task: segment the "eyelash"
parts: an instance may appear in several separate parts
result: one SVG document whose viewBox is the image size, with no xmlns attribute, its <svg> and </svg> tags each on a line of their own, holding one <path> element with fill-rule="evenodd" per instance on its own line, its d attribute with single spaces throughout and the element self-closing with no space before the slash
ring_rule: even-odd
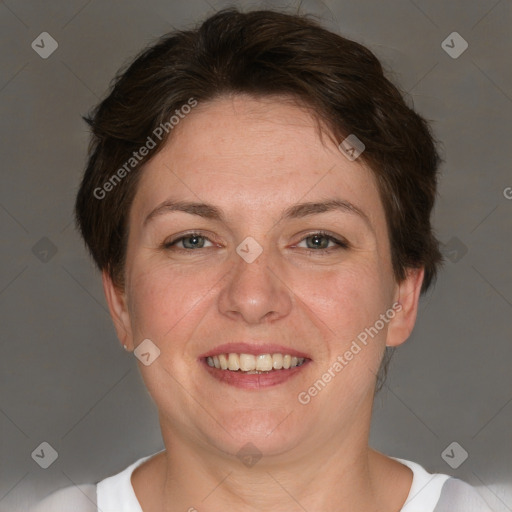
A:
<svg viewBox="0 0 512 512">
<path fill-rule="evenodd" d="M 328 255 L 334 250 L 345 249 L 349 249 L 349 244 L 342 240 L 340 240 L 326 232 L 322 231 L 318 231 L 309 234 L 301 239 L 299 243 L 309 238 L 316 237 L 323 237 L 336 244 L 337 247 L 333 247 L 321 249 L 304 249 L 308 255 Z M 199 232 L 191 232 L 183 235 L 178 238 L 162 244 L 162 248 L 166 250 L 175 250 L 185 252 L 190 252 L 198 249 L 172 248 L 179 242 L 188 238 L 200 237 L 205 239 L 211 241 L 208 237 Z"/>
</svg>

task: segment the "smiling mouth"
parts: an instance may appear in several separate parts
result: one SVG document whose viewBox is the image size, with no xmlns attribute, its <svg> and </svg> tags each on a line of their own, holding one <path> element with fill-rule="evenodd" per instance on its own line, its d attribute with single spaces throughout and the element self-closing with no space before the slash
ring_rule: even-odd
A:
<svg viewBox="0 0 512 512">
<path fill-rule="evenodd" d="M 285 370 L 301 366 L 306 362 L 308 358 L 292 356 L 288 354 L 277 353 L 269 354 L 271 353 L 257 355 L 242 353 L 226 353 L 213 356 L 209 356 L 205 358 L 206 362 L 210 367 L 218 369 L 222 371 L 236 372 L 248 374 L 266 374 L 282 370 Z"/>
</svg>

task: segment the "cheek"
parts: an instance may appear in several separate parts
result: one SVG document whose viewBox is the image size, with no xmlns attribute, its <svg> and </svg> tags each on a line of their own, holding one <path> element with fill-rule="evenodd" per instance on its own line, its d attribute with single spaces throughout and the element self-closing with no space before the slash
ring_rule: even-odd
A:
<svg viewBox="0 0 512 512">
<path fill-rule="evenodd" d="M 333 326 L 333 330 L 340 334 L 342 339 L 355 335 L 362 329 L 375 322 L 384 311 L 389 307 L 388 300 L 390 295 L 387 282 L 384 275 L 380 272 L 375 264 L 348 266 L 325 276 L 319 281 L 312 280 L 309 284 L 311 291 L 311 296 L 317 308 L 329 321 L 328 325 Z"/>
<path fill-rule="evenodd" d="M 182 385 L 190 380 L 189 370 L 196 364 L 195 352 L 190 345 L 210 305 L 208 298 L 208 293 L 218 279 L 196 271 L 185 272 L 178 270 L 167 262 L 152 262 L 148 265 L 137 264 L 130 275 L 129 310 L 135 345 L 147 338 L 154 342 L 160 350 L 160 354 L 155 363 L 149 366 L 138 365 L 148 391 L 160 408 L 167 411 L 182 411 L 189 407 Z"/>
<path fill-rule="evenodd" d="M 217 270 L 199 269 L 192 266 L 188 268 L 178 268 L 167 261 L 157 261 L 153 260 L 135 261 L 130 276 L 130 314 L 134 335 L 141 339 L 147 338 L 154 339 L 157 344 L 163 348 L 168 348 L 172 345 L 173 351 L 178 350 L 184 345 L 205 314 L 205 310 L 211 302 L 211 295 L 220 284 L 222 273 Z M 171 345 L 167 342 L 172 339 Z"/>
<path fill-rule="evenodd" d="M 345 387 L 355 394 L 357 389 L 364 390 L 377 372 L 385 345 L 387 327 L 388 323 L 381 320 L 381 315 L 390 309 L 388 282 L 373 264 L 368 266 L 359 266 L 333 273 L 324 292 L 318 292 L 314 299 L 317 306 L 322 305 L 317 310 L 323 316 L 322 320 L 330 329 L 330 345 L 328 361 L 324 362 L 322 370 L 327 371 L 336 360 L 344 367 L 333 389 L 340 386 L 339 393 Z"/>
</svg>

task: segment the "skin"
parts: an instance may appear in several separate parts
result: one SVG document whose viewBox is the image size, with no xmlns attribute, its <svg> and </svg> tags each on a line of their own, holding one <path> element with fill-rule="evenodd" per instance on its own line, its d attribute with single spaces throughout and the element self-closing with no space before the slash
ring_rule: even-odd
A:
<svg viewBox="0 0 512 512">
<path fill-rule="evenodd" d="M 376 374 L 386 345 L 398 346 L 409 337 L 416 319 L 423 269 L 410 270 L 404 282 L 396 283 L 392 271 L 388 230 L 380 197 L 371 171 L 359 160 L 349 161 L 328 137 L 321 137 L 312 114 L 281 98 L 222 97 L 198 106 L 176 127 L 163 149 L 146 164 L 130 213 L 124 290 L 119 290 L 103 272 L 104 289 L 120 342 L 132 350 L 147 337 L 158 346 L 162 354 L 149 366 L 138 363 L 149 392 L 157 406 L 166 450 L 142 465 L 132 474 L 132 485 L 144 511 L 189 510 L 225 511 L 226 506 L 241 511 L 399 511 L 406 499 L 412 482 L 412 470 L 368 446 Z M 275 342 L 309 353 L 312 361 L 293 378 L 274 387 L 248 390 L 226 385 L 212 378 L 198 361 L 199 355 L 224 342 L 256 340 Z M 364 329 L 372 325 L 399 299 L 403 309 L 305 406 L 296 399 L 299 393 L 311 387 Z M 360 217 L 339 210 L 278 222 L 281 212 L 295 203 L 335 198 L 349 201 L 367 214 L 369 226 Z M 182 212 L 159 214 L 143 225 L 148 214 L 168 198 L 214 204 L 225 214 L 225 223 Z M 236 247 L 250 235 L 264 250 L 254 262 L 248 263 L 237 254 Z M 348 242 L 348 249 L 329 242 L 329 253 L 314 247 L 314 234 L 320 229 Z M 250 441 L 263 456 L 252 468 L 244 465 L 235 454 Z M 206 239 L 189 239 L 165 249 L 163 243 L 198 229 Z"/>
</svg>

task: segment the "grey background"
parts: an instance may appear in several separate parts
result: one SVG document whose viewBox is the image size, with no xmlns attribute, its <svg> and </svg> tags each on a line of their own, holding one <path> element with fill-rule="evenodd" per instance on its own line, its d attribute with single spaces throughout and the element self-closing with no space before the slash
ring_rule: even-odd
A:
<svg viewBox="0 0 512 512">
<path fill-rule="evenodd" d="M 1 334 L 0 343 L 0 511 L 15 510 L 58 488 L 101 479 L 162 448 L 156 410 L 139 377 L 135 359 L 120 348 L 105 306 L 100 279 L 72 225 L 73 201 L 85 160 L 89 132 L 81 119 L 103 95 L 116 70 L 144 46 L 173 27 L 187 27 L 228 4 L 211 0 L 169 1 L 159 0 L 139 1 L 59 0 L 48 2 L 0 1 L 0 42 L 1 171 L 0 222 L 2 237 L 0 281 Z M 418 323 L 409 341 L 396 352 L 386 386 L 376 399 L 371 445 L 388 454 L 416 461 L 431 471 L 449 473 L 473 484 L 495 511 L 512 511 L 512 269 L 512 200 L 504 196 L 512 185 L 510 136 L 512 132 L 512 1 L 329 0 L 302 2 L 302 10 L 320 15 L 327 27 L 369 46 L 392 72 L 387 74 L 409 94 L 408 101 L 431 122 L 446 159 L 435 216 L 436 229 L 448 259 L 434 289 L 421 302 Z M 60 455 L 54 464 L 44 471 L 30 456 L 43 440 L 51 444 Z M 440 455 L 453 440 L 463 446 L 470 456 L 458 469 L 452 469 Z M 42 59 L 30 46 L 41 32 L 49 32 L 60 46 L 48 59 Z M 452 31 L 457 31 L 470 45 L 461 56 L 453 60 L 440 45 Z M 288 5 L 282 2 L 239 2 L 245 8 Z"/>
</svg>

